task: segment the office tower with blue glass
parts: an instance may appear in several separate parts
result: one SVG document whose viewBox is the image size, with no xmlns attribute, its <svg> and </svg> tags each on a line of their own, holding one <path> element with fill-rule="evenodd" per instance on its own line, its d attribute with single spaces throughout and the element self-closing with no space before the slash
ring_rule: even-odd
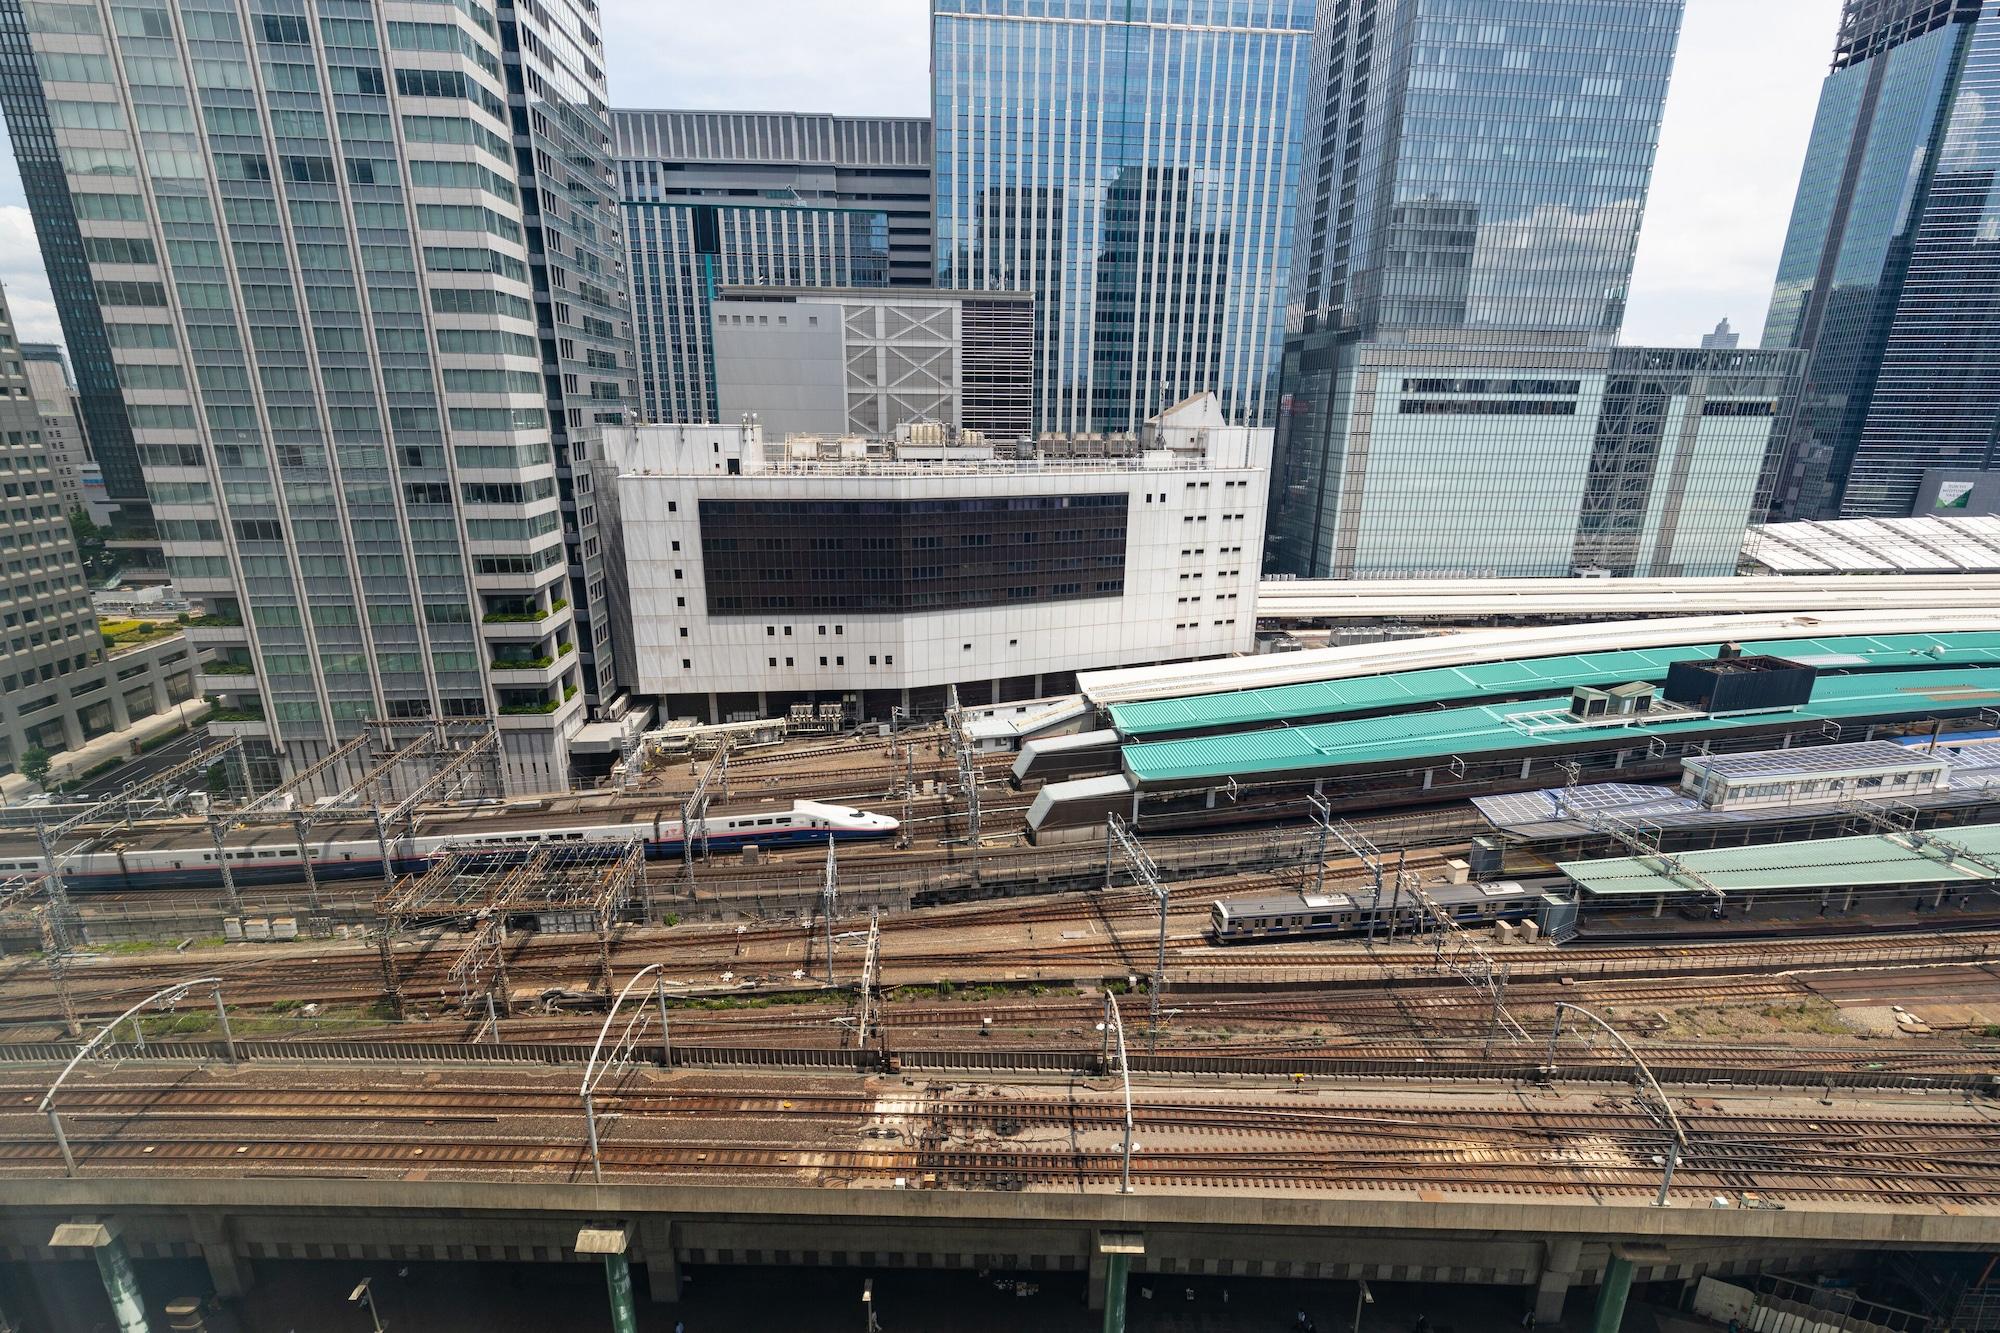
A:
<svg viewBox="0 0 2000 1333">
<path fill-rule="evenodd" d="M 1832 65 L 1822 88 L 1762 342 L 1765 347 L 1801 347 L 1808 362 L 1776 511 L 1789 518 L 1897 516 L 1919 512 L 1920 491 L 1935 505 L 1939 487 L 1925 485 L 1927 472 L 1982 473 L 2000 469 L 2000 258 L 1990 197 L 2000 165 L 2000 124 L 1989 110 L 2000 95 L 2000 2 L 1975 0 L 1845 0 Z M 1953 503 L 1968 492 L 1946 488 Z"/>
<path fill-rule="evenodd" d="M 100 437 L 86 371 L 101 353 L 110 365 L 173 579 L 209 612 L 189 633 L 230 668 L 216 689 L 224 727 L 264 742 L 293 770 L 360 733 L 365 719 L 494 718 L 509 787 L 528 792 L 567 785 L 569 738 L 582 727 L 599 635 L 588 630 L 589 553 L 566 545 L 566 529 L 585 524 L 590 497 L 571 489 L 570 454 L 587 455 L 590 433 L 623 414 L 631 374 L 622 251 L 612 192 L 602 42 L 594 0 L 544 0 L 529 6 L 316 0 L 49 3 L 0 0 L 0 85 L 51 272 L 82 388 L 87 422 L 109 485 L 121 439 Z"/>
<path fill-rule="evenodd" d="M 1352 0 L 1327 7 L 1314 43 L 1305 173 L 1300 184 L 1267 567 L 1313 577 L 1560 576 L 1580 567 L 1620 574 L 1728 573 L 1768 467 L 1769 436 L 1782 414 L 1789 357 L 1704 349 L 1616 349 L 1678 35 L 1682 0 L 1515 0 L 1474 16 L 1457 0 Z"/>
<path fill-rule="evenodd" d="M 1343 8 L 1331 0 L 1045 0 L 932 0 L 933 117 L 936 137 L 937 286 L 957 289 L 1029 291 L 1035 298 L 1035 425 L 1041 431 L 1127 432 L 1186 397 L 1213 390 L 1230 422 L 1262 427 L 1277 417 L 1277 376 L 1313 32 L 1317 11 Z"/>
<path fill-rule="evenodd" d="M 723 287 L 826 288 L 928 287 L 932 284 L 931 139 L 929 122 L 919 118 L 864 118 L 785 113 L 617 110 L 613 122 L 638 353 L 641 415 L 649 422 L 690 423 L 719 420 L 711 304 Z"/>
</svg>

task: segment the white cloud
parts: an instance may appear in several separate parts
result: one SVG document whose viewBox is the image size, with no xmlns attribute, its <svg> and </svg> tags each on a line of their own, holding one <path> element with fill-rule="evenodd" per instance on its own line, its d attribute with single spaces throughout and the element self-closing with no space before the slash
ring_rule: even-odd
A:
<svg viewBox="0 0 2000 1333">
<path fill-rule="evenodd" d="M 1627 343 L 1689 345 L 1726 315 L 1751 345 L 1761 330 L 1816 105 L 1838 25 L 1840 0 L 1688 0 L 1624 329 Z"/>
<path fill-rule="evenodd" d="M 4 285 L 6 297 L 20 339 L 31 342 L 61 342 L 63 337 L 43 266 L 29 211 L 25 204 L 0 204 L 0 285 Z"/>
<path fill-rule="evenodd" d="M 929 114 L 929 5 L 926 0 L 605 0 L 610 87 L 614 106 L 647 108 L 805 111 L 843 114 L 925 116 Z"/>
</svg>

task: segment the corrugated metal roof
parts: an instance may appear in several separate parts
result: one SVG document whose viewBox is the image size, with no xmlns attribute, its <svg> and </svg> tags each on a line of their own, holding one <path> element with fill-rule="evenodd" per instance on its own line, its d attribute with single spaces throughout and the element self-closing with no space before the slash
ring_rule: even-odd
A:
<svg viewBox="0 0 2000 1333">
<path fill-rule="evenodd" d="M 1203 659 L 1147 667 L 1079 673 L 1079 689 L 1096 707 L 1420 670 L 1581 653 L 1751 641 L 1812 639 L 1836 635 L 1944 634 L 1988 632 L 2000 621 L 2000 607 L 1990 597 L 1954 608 L 1888 609 L 1659 617 L 1644 620 L 1477 629 L 1303 651 Z"/>
<path fill-rule="evenodd" d="M 1622 683 L 1633 680 L 1663 681 L 1671 662 L 1717 655 L 1722 643 L 1591 653 L 1461 666 L 1112 705 L 1113 725 L 1130 738 L 1204 728 L 1268 724 L 1306 717 L 1328 717 L 1401 705 L 1414 706 L 1533 690 Z M 1833 668 L 1879 667 L 1924 661 L 1946 664 L 2000 663 L 2000 633 L 1864 635 L 1745 642 L 1746 653 L 1775 655 Z"/>
<path fill-rule="evenodd" d="M 1684 761 L 1684 770 L 1714 777 L 1772 779 L 1918 770 L 1945 770 L 1950 766 L 1945 756 L 1887 740 L 1724 755 L 1690 756 Z"/>
<path fill-rule="evenodd" d="M 1565 695 L 1490 705 L 1126 745 L 1122 752 L 1126 771 L 1140 784 L 1314 771 L 1343 765 L 1468 757 L 1573 744 L 1607 728 L 1562 726 L 1528 731 L 1513 720 L 1565 707 Z M 1639 741 L 1651 736 L 1697 735 L 1769 724 L 1789 718 L 1853 719 L 1927 716 L 1939 707 L 2000 705 L 2000 668 L 1885 672 L 1818 678 L 1811 702 L 1797 709 L 1719 717 L 1651 717 L 1616 730 Z"/>
<path fill-rule="evenodd" d="M 1802 888 L 1991 882 L 1996 876 L 1956 850 L 1961 847 L 1984 861 L 2000 857 L 2000 825 L 1975 825 L 1934 832 L 1874 835 L 1690 852 L 1675 859 L 1726 894 Z M 1559 863 L 1559 868 L 1593 896 L 1687 894 L 1691 885 L 1674 877 L 1658 862 L 1640 857 Z"/>
<path fill-rule="evenodd" d="M 1889 571 L 1920 573 L 1935 571 L 2000 571 L 2000 520 L 1990 516 L 1923 515 L 1914 517 L 1790 522 L 1750 527 L 1741 548 L 1747 557 L 1781 572 L 1843 573 Z"/>
<path fill-rule="evenodd" d="M 1851 808 L 1847 802 L 1802 794 L 1795 801 L 1722 811 L 1712 810 L 1673 787 L 1611 783 L 1590 783 L 1577 786 L 1473 797 L 1472 803 L 1492 826 L 1518 838 L 1547 838 L 1588 835 L 1596 831 L 1581 817 L 1586 813 L 1677 828 L 1752 824 L 1839 813 Z M 1920 761 L 1934 757 L 1948 766 L 1949 785 L 1941 790 L 1901 794 L 1895 800 L 1924 810 L 1986 801 L 2000 792 L 2000 751 L 1987 744 L 1951 749 L 1948 738 L 1935 752 L 1925 750 L 1923 739 L 1911 745 L 1888 741 L 1751 752 L 1742 756 L 1687 756 L 1683 766 L 1706 765 L 1720 758 L 1784 757 L 1802 776 L 1834 771 L 1815 765 L 1816 758 L 1851 751 L 1898 750 Z"/>
</svg>

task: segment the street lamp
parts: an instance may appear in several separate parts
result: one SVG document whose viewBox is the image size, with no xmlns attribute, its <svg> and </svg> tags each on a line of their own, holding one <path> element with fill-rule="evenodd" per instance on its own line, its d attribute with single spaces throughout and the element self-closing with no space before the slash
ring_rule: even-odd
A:
<svg viewBox="0 0 2000 1333">
<path fill-rule="evenodd" d="M 865 1333 L 881 1333 L 873 1302 L 873 1280 L 865 1279 L 861 1298 L 866 1316 Z"/>
<path fill-rule="evenodd" d="M 383 1333 L 384 1327 L 379 1317 L 372 1291 L 372 1276 L 361 1280 L 349 1294 L 348 1300 L 366 1308 L 370 1315 L 374 1333 Z"/>
<path fill-rule="evenodd" d="M 1358 1284 L 1357 1299 L 1353 1319 L 1351 1333 L 1360 1333 L 1363 1306 L 1374 1304 L 1372 1292 L 1367 1281 L 1363 1278 Z"/>
</svg>

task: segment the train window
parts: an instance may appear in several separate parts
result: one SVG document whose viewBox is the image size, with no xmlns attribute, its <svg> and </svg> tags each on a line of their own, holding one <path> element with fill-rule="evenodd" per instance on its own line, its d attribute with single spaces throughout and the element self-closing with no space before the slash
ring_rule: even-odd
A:
<svg viewBox="0 0 2000 1333">
<path fill-rule="evenodd" d="M 1328 924 L 1332 922 L 1333 918 L 1330 914 L 1314 915 L 1311 919 L 1311 924 Z"/>
</svg>

